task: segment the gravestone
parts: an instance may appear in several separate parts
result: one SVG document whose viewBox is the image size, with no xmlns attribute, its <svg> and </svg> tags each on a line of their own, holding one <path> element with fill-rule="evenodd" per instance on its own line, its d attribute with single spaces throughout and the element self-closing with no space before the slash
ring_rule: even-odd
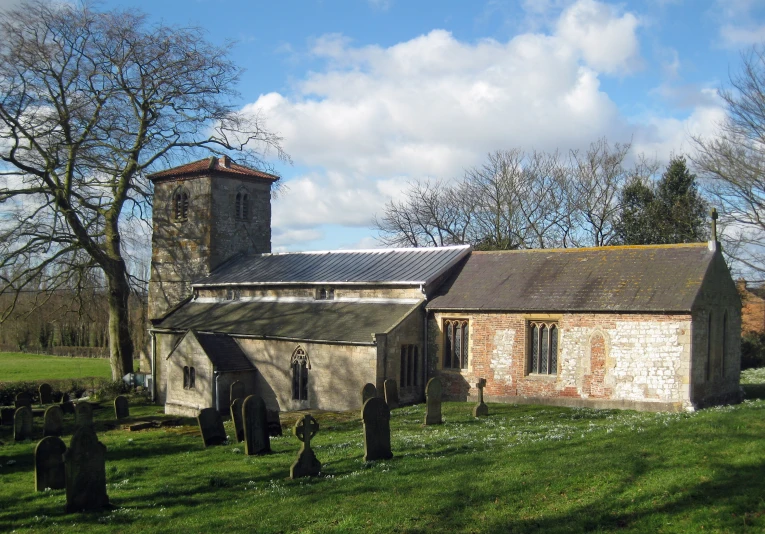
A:
<svg viewBox="0 0 765 534">
<path fill-rule="evenodd" d="M 38 390 L 40 399 L 40 404 L 44 405 L 47 404 L 51 404 L 53 401 L 53 394 L 52 396 L 53 391 L 51 385 L 44 383 L 39 386 Z"/>
<path fill-rule="evenodd" d="M 115 418 L 118 420 L 123 419 L 129 417 L 129 405 L 128 400 L 124 395 L 120 395 L 115 398 L 114 402 Z"/>
<path fill-rule="evenodd" d="M 486 386 L 486 382 L 485 378 L 480 378 L 478 382 L 475 384 L 479 391 L 479 401 L 476 405 L 473 410 L 473 417 L 484 417 L 489 415 L 488 406 L 484 402 L 484 387 Z"/>
<path fill-rule="evenodd" d="M 22 406 L 16 410 L 14 416 L 14 440 L 18 442 L 33 438 L 32 437 L 32 416 L 33 418 L 32 409 L 28 406 Z"/>
<path fill-rule="evenodd" d="M 60 405 L 61 408 L 64 414 L 74 414 L 75 412 L 74 402 L 68 400 L 67 401 L 63 401 Z"/>
<path fill-rule="evenodd" d="M 280 420 L 279 410 L 267 410 L 268 426 L 269 436 L 274 437 L 283 435 L 282 428 Z"/>
<path fill-rule="evenodd" d="M 105 457 L 106 447 L 99 442 L 95 431 L 89 424 L 78 427 L 72 437 L 69 448 L 64 454 L 66 477 L 66 513 L 100 509 L 109 505 L 109 499 L 106 490 Z"/>
<path fill-rule="evenodd" d="M 425 425 L 429 425 L 442 424 L 441 400 L 442 396 L 442 385 L 440 380 L 437 376 L 429 380 L 426 387 L 426 408 Z"/>
<path fill-rule="evenodd" d="M 220 414 L 213 408 L 206 408 L 201 410 L 197 417 L 197 419 L 205 447 L 221 444 L 228 441 Z"/>
<path fill-rule="evenodd" d="M 23 392 L 16 395 L 15 400 L 15 408 L 19 408 L 23 406 L 26 406 L 31 408 L 32 404 L 32 395 L 26 392 Z"/>
<path fill-rule="evenodd" d="M 241 443 L 244 439 L 244 428 L 242 418 L 242 407 L 243 401 L 240 397 L 233 400 L 230 406 L 230 412 L 232 420 L 234 424 L 235 431 L 237 442 Z"/>
<path fill-rule="evenodd" d="M 232 402 L 236 399 L 240 399 L 244 400 L 245 396 L 245 385 L 241 381 L 237 380 L 231 384 L 230 389 L 230 401 Z"/>
<path fill-rule="evenodd" d="M 290 471 L 290 478 L 292 479 L 309 476 L 316 476 L 320 473 L 321 465 L 310 446 L 310 441 L 319 430 L 319 423 L 309 414 L 307 414 L 298 420 L 293 429 L 293 433 L 302 443 L 299 451 L 297 460 L 292 464 Z"/>
<path fill-rule="evenodd" d="M 0 422 L 2 425 L 11 426 L 14 424 L 14 417 L 16 408 L 12 407 L 4 407 L 0 409 Z"/>
<path fill-rule="evenodd" d="M 367 383 L 362 387 L 361 391 L 362 401 L 362 405 L 369 399 L 377 396 L 377 391 L 375 385 L 371 384 L 372 383 Z"/>
<path fill-rule="evenodd" d="M 47 489 L 65 489 L 66 485 L 66 476 L 64 458 L 66 447 L 63 441 L 58 436 L 49 436 L 43 438 L 37 445 L 35 449 L 35 491 L 41 492 Z"/>
<path fill-rule="evenodd" d="M 362 416 L 364 432 L 364 461 L 371 461 L 392 458 L 390 432 L 390 410 L 386 402 L 381 399 L 375 397 L 366 401 L 362 409 Z"/>
<path fill-rule="evenodd" d="M 93 426 L 93 407 L 89 402 L 85 401 L 79 401 L 75 407 L 75 426 Z"/>
<path fill-rule="evenodd" d="M 57 405 L 54 405 L 47 408 L 44 414 L 43 435 L 44 437 L 55 436 L 61 436 L 63 432 L 63 411 L 61 407 Z"/>
<path fill-rule="evenodd" d="M 386 379 L 384 382 L 384 389 L 385 401 L 391 411 L 399 407 L 399 398 L 397 384 L 394 379 Z"/>
<path fill-rule="evenodd" d="M 248 455 L 259 455 L 266 454 L 271 452 L 268 430 L 267 412 L 265 403 L 261 397 L 252 395 L 247 397 L 243 402 L 242 407 L 242 417 L 244 429 L 245 441 L 245 453 Z"/>
</svg>

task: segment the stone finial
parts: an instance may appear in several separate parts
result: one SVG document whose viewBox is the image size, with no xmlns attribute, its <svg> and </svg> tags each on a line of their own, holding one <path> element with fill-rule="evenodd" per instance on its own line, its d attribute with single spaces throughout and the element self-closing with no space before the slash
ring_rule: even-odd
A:
<svg viewBox="0 0 765 534">
<path fill-rule="evenodd" d="M 718 214 L 716 208 L 712 208 L 710 215 L 712 220 L 711 231 L 711 236 L 713 241 L 717 241 L 717 231 L 716 222 L 718 218 Z"/>
</svg>

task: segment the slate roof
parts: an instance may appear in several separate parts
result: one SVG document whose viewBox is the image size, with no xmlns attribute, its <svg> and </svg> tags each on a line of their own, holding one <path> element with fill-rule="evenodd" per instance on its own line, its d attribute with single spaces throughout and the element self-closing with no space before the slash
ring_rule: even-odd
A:
<svg viewBox="0 0 765 534">
<path fill-rule="evenodd" d="M 426 306 L 430 310 L 491 310 L 537 312 L 593 311 L 634 312 L 690 312 L 715 252 L 709 250 L 706 243 L 677 245 L 605 247 L 583 249 L 531 250 L 495 252 L 474 252 L 438 291 Z"/>
<path fill-rule="evenodd" d="M 148 175 L 148 178 L 153 181 L 183 176 L 207 174 L 211 172 L 238 177 L 243 177 L 258 178 L 273 181 L 279 180 L 278 176 L 246 167 L 238 164 L 226 156 L 221 157 L 210 157 L 183 165 L 161 171 Z"/>
<path fill-rule="evenodd" d="M 383 333 L 397 324 L 420 304 L 344 302 L 321 301 L 277 302 L 226 301 L 213 303 L 203 303 L 191 302 L 181 307 L 154 325 L 154 329 L 187 330 L 246 335 L 258 337 L 360 343 L 372 344 L 374 333 Z"/>
<path fill-rule="evenodd" d="M 228 335 L 214 334 L 205 334 L 195 333 L 197 339 L 205 352 L 212 362 L 216 370 L 225 372 L 247 370 L 251 370 L 255 368 L 242 350 L 238 343 Z"/>
<path fill-rule="evenodd" d="M 470 246 L 459 246 L 431 248 L 389 249 L 355 250 L 252 255 L 238 258 L 223 265 L 207 277 L 196 281 L 192 286 L 292 284 L 407 284 L 412 285 L 429 284 L 470 252 Z"/>
</svg>

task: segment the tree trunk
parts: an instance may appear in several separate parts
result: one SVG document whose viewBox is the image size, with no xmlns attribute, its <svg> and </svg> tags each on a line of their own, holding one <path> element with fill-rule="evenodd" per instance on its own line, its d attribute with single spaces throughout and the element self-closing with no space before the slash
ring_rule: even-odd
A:
<svg viewBox="0 0 765 534">
<path fill-rule="evenodd" d="M 129 300 L 130 290 L 127 278 L 127 274 L 124 262 L 120 259 L 113 264 L 109 269 L 104 269 L 108 283 L 109 325 L 109 339 L 110 363 L 113 380 L 120 380 L 125 374 L 133 372 L 133 356 L 134 348 L 129 329 Z"/>
</svg>

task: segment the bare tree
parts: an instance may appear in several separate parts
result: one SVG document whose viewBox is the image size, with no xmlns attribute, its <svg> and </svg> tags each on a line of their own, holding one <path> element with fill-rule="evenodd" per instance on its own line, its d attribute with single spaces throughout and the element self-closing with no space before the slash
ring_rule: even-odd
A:
<svg viewBox="0 0 765 534">
<path fill-rule="evenodd" d="M 264 129 L 258 120 L 236 112 L 233 100 L 240 69 L 229 60 L 226 49 L 209 44 L 200 29 L 149 25 L 144 15 L 133 10 L 99 12 L 88 5 L 34 1 L 0 14 L 0 203 L 4 211 L 0 223 L 0 272 L 14 274 L 0 278 L 0 292 L 18 292 L 38 282 L 47 291 L 66 285 L 80 288 L 91 272 L 101 272 L 108 294 L 110 360 L 114 379 L 131 370 L 134 348 L 128 326 L 131 283 L 122 240 L 124 228 L 135 219 L 147 220 L 150 215 L 150 186 L 145 174 L 206 150 L 220 155 L 237 151 L 248 165 L 261 165 L 264 151 L 272 150 L 281 157 L 280 138 Z"/>
<path fill-rule="evenodd" d="M 750 270 L 765 276 L 765 44 L 751 48 L 742 55 L 742 69 L 730 77 L 731 88 L 719 91 L 727 109 L 727 116 L 714 137 L 694 139 L 697 151 L 691 158 L 699 174 L 708 181 L 707 191 L 711 196 L 711 203 L 720 208 L 720 226 L 726 229 L 721 235 L 727 255 Z"/>
</svg>

